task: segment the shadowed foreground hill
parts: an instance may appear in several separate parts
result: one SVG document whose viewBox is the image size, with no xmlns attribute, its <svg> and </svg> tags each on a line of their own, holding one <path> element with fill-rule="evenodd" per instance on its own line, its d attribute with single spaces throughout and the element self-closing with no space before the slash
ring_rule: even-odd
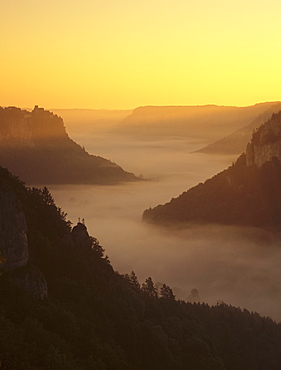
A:
<svg viewBox="0 0 281 370">
<path fill-rule="evenodd" d="M 273 115 L 271 119 L 260 127 L 253 135 L 251 142 L 247 146 L 246 154 L 242 154 L 232 166 L 210 179 L 190 189 L 168 203 L 145 211 L 142 218 L 146 221 L 163 224 L 192 223 L 210 223 L 244 225 L 269 228 L 270 229 L 281 230 L 281 112 Z"/>
<path fill-rule="evenodd" d="M 7 108 L 0 108 L 0 164 L 7 168 L 26 182 L 30 184 L 111 184 L 128 181 L 134 181 L 138 179 L 131 173 L 126 172 L 119 166 L 112 162 L 101 157 L 88 154 L 82 147 L 69 138 L 66 132 L 62 119 L 56 115 L 41 108 L 36 107 L 32 112 L 30 112 L 13 107 Z"/>
<path fill-rule="evenodd" d="M 8 370 L 62 369 L 69 370 L 223 370 L 279 370 L 281 366 L 281 326 L 270 319 L 223 304 L 211 307 L 205 304 L 193 304 L 176 300 L 170 288 L 164 284 L 159 295 L 151 278 L 147 278 L 141 287 L 134 272 L 123 276 L 114 271 L 97 239 L 89 236 L 85 225 L 80 222 L 72 228 L 65 215 L 55 204 L 51 195 L 47 189 L 25 188 L 23 184 L 6 170 L 0 167 L 0 224 L 1 228 L 0 241 L 0 355 L 1 369 Z M 18 241 L 15 246 L 15 236 Z"/>
</svg>

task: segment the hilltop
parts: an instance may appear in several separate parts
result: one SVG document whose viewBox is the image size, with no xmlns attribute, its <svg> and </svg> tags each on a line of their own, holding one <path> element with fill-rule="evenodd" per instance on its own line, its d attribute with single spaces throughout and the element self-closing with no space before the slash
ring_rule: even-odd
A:
<svg viewBox="0 0 281 370">
<path fill-rule="evenodd" d="M 226 155 L 239 154 L 244 151 L 247 144 L 251 139 L 253 131 L 266 121 L 271 117 L 273 113 L 279 112 L 281 108 L 281 103 L 276 103 L 259 115 L 249 124 L 239 129 L 227 136 L 222 138 L 219 140 L 201 149 L 195 152 L 201 153 L 212 154 Z"/>
<path fill-rule="evenodd" d="M 110 161 L 99 156 L 91 155 L 83 148 L 68 137 L 62 118 L 50 112 L 36 106 L 31 112 L 14 107 L 0 108 L 0 165 L 6 167 L 16 175 L 29 184 L 113 184 L 122 182 L 139 180 L 133 174 L 125 171 L 118 165 Z"/>
<path fill-rule="evenodd" d="M 254 133 L 251 140 L 246 149 L 246 153 L 242 154 L 232 166 L 204 182 L 186 191 L 166 204 L 144 211 L 143 220 L 166 225 L 192 223 L 213 223 L 233 225 L 243 225 L 259 227 L 281 231 L 281 112 L 272 115 L 271 119 L 259 127 Z"/>
<path fill-rule="evenodd" d="M 250 123 L 260 114 L 261 114 L 274 103 L 267 102 L 245 107 L 208 105 L 188 106 L 146 106 L 137 108 L 117 125 L 112 130 L 113 133 L 131 136 L 146 139 L 153 137 L 159 138 L 169 136 L 176 136 L 185 137 L 197 141 L 209 143 L 219 139 L 223 136 L 230 134 L 234 131 Z"/>
</svg>

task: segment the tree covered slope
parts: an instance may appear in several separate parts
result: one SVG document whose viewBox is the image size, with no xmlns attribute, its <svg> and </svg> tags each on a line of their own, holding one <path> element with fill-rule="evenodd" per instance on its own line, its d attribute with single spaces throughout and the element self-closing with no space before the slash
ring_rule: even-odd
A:
<svg viewBox="0 0 281 370">
<path fill-rule="evenodd" d="M 254 132 L 251 142 L 247 146 L 246 154 L 242 154 L 234 164 L 212 178 L 186 191 L 176 198 L 167 203 L 145 211 L 142 218 L 146 221 L 168 225 L 182 223 L 213 223 L 233 225 L 243 225 L 267 228 L 280 231 L 281 225 L 281 128 L 281 113 L 273 114 L 271 119 Z"/>
<path fill-rule="evenodd" d="M 176 300 L 170 288 L 165 284 L 158 293 L 150 277 L 141 286 L 134 273 L 122 275 L 115 272 L 97 239 L 89 236 L 85 225 L 81 222 L 73 227 L 62 210 L 56 206 L 48 189 L 27 188 L 6 170 L 0 168 L 0 196 L 5 199 L 6 195 L 2 189 L 6 187 L 13 196 L 9 207 L 19 203 L 18 212 L 25 217 L 26 225 L 16 230 L 26 234 L 29 252 L 27 261 L 16 267 L 4 264 L 8 249 L 1 249 L 0 304 L 0 353 L 1 369 L 10 370 L 52 369 L 111 370 L 178 370 L 188 369 L 197 370 L 279 370 L 281 366 L 281 326 L 270 319 L 261 317 L 257 314 L 222 304 L 212 307 L 205 304 L 194 304 Z M 1 229 L 7 233 L 13 225 L 4 222 L 0 217 Z M 44 288 L 45 295 L 38 294 Z"/>
</svg>

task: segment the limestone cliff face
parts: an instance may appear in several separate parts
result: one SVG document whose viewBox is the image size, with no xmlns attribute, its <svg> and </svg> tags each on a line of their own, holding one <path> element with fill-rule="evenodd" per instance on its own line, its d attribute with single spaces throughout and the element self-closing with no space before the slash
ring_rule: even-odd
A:
<svg viewBox="0 0 281 370">
<path fill-rule="evenodd" d="M 11 147 L 18 146 L 31 147 L 31 148 L 42 144 L 42 140 L 46 141 L 46 138 L 51 139 L 60 137 L 63 138 L 68 138 L 62 119 L 50 112 L 36 106 L 32 112 L 25 111 L 15 107 L 4 108 L 0 107 L 0 119 L 1 123 L 0 128 L 0 140 L 1 146 Z"/>
<path fill-rule="evenodd" d="M 48 288 L 47 283 L 43 274 L 37 267 L 33 266 L 29 266 L 24 269 L 19 269 L 15 272 L 14 276 L 14 280 L 17 286 L 24 290 L 29 294 L 34 297 L 42 300 L 48 297 Z"/>
<path fill-rule="evenodd" d="M 29 251 L 27 233 L 27 225 L 25 215 L 19 198 L 12 186 L 7 182 L 1 178 L 0 187 L 0 271 L 0 275 L 7 273 L 17 286 L 24 290 L 35 298 L 43 299 L 47 297 L 48 289 L 46 281 L 41 271 L 36 267 L 28 263 L 29 257 Z"/>
<path fill-rule="evenodd" d="M 33 145 L 32 140 L 32 134 L 28 127 L 27 118 L 28 116 L 18 116 L 16 115 L 12 120 L 9 116 L 4 120 L 5 124 L 1 126 L 0 135 L 0 139 L 1 143 L 5 145 L 9 142 L 13 141 L 17 141 L 31 146 Z"/>
<path fill-rule="evenodd" d="M 186 191 L 176 198 L 165 204 L 145 210 L 143 214 L 143 220 L 168 226 L 178 223 L 183 227 L 192 223 L 205 223 L 252 226 L 280 232 L 281 228 L 281 112 L 275 114 L 254 133 L 245 153 L 243 153 L 233 165 L 211 178 Z"/>
<path fill-rule="evenodd" d="M 275 156 L 281 162 L 281 112 L 273 115 L 271 119 L 264 124 L 253 134 L 251 142 L 247 145 L 246 152 L 246 162 L 247 166 L 255 165 L 260 167 L 266 162 L 270 162 Z"/>
<path fill-rule="evenodd" d="M 27 227 L 24 213 L 19 200 L 13 189 L 5 183 L 1 183 L 0 186 L 0 250 L 2 263 L 0 263 L 0 267 L 5 271 L 14 269 L 23 266 L 27 264 L 29 254 L 28 252 L 27 231 Z"/>
<path fill-rule="evenodd" d="M 131 173 L 126 172 L 118 165 L 102 157 L 89 154 L 86 150 L 69 138 L 64 125 L 62 118 L 50 112 L 36 106 L 32 112 L 25 111 L 15 107 L 0 108 L 0 165 L 6 168 L 29 185 L 44 184 L 114 184 L 127 181 L 134 181 L 139 180 Z"/>
</svg>

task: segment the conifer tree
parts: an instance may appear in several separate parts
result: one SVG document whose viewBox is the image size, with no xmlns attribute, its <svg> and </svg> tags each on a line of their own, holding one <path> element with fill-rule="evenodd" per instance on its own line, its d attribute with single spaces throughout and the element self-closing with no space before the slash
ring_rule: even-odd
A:
<svg viewBox="0 0 281 370">
<path fill-rule="evenodd" d="M 172 290 L 168 285 L 164 284 L 163 285 L 161 288 L 160 293 L 160 297 L 165 299 L 174 300 L 175 300 L 175 295 L 174 295 Z"/>
<path fill-rule="evenodd" d="M 148 277 L 142 285 L 142 291 L 153 297 L 158 297 L 157 289 L 154 285 L 153 281 L 151 277 Z"/>
</svg>

